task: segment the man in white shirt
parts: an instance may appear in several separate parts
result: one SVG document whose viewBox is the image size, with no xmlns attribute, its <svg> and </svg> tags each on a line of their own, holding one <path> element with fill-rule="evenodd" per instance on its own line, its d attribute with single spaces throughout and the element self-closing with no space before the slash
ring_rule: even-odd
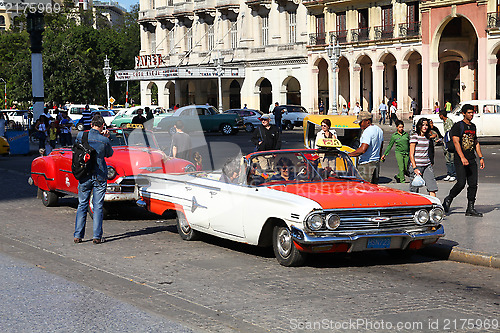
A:
<svg viewBox="0 0 500 333">
<path fill-rule="evenodd" d="M 352 157 L 359 157 L 358 166 L 358 171 L 363 179 L 374 184 L 378 184 L 380 167 L 380 159 L 383 141 L 383 131 L 377 126 L 372 124 L 372 113 L 365 111 L 361 111 L 357 117 L 357 119 L 354 123 L 359 124 L 363 132 L 360 139 L 360 147 L 348 155 Z"/>
<path fill-rule="evenodd" d="M 361 109 L 359 102 L 356 102 L 356 104 L 354 108 L 353 109 L 354 116 L 355 114 L 356 116 L 362 111 L 362 107 Z"/>
<path fill-rule="evenodd" d="M 380 105 L 379 104 L 379 109 L 381 117 L 380 116 L 379 122 L 379 126 L 382 122 L 385 125 L 386 116 L 387 112 L 387 105 L 382 101 Z"/>
</svg>

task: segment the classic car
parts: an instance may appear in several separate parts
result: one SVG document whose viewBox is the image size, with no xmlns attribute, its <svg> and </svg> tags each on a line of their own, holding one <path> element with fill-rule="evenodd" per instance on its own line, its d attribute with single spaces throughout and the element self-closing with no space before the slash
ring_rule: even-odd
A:
<svg viewBox="0 0 500 333">
<path fill-rule="evenodd" d="M 163 130 L 171 131 L 178 120 L 182 120 L 185 132 L 204 131 L 219 131 L 224 135 L 236 134 L 238 130 L 244 128 L 243 121 L 238 114 L 229 114 L 219 113 L 215 107 L 206 105 L 189 105 L 178 109 L 169 117 L 164 117 L 159 123 L 157 127 Z"/>
<path fill-rule="evenodd" d="M 116 116 L 113 110 L 96 110 L 92 111 L 92 115 L 94 115 L 98 113 L 102 116 L 105 122 L 106 126 L 111 126 L 112 121 L 115 117 Z M 83 126 L 82 118 L 74 120 L 73 121 L 74 126 L 77 130 L 82 131 L 84 128 L 84 124 Z"/>
<path fill-rule="evenodd" d="M 475 114 L 472 121 L 477 127 L 477 137 L 493 137 L 500 136 L 500 100 L 471 100 L 461 102 L 450 112 L 448 113 L 448 117 L 454 121 L 452 122 L 457 122 L 463 120 L 463 116 L 461 112 L 461 109 L 464 104 L 471 104 L 475 109 Z M 423 117 L 426 118 L 431 119 L 442 135 L 445 134 L 443 123 L 438 114 L 425 114 L 414 116 L 413 121 L 414 128 L 419 119 Z"/>
<path fill-rule="evenodd" d="M 4 137 L 0 136 L 0 155 L 4 156 L 8 156 L 10 151 L 10 146 L 7 139 Z"/>
<path fill-rule="evenodd" d="M 225 111 L 222 113 L 227 113 L 238 114 L 243 120 L 246 132 L 253 132 L 256 126 L 260 125 L 261 124 L 260 117 L 261 117 L 263 113 L 261 111 L 253 109 L 230 109 Z"/>
<path fill-rule="evenodd" d="M 142 111 L 142 116 L 146 117 L 145 107 L 149 107 L 154 114 L 153 127 L 158 126 L 158 123 L 165 117 L 173 114 L 166 111 L 162 108 L 154 105 L 148 106 L 137 106 L 122 110 L 123 111 L 119 112 L 111 122 L 111 126 L 119 127 L 123 127 L 125 128 L 128 124 L 132 123 L 133 118 L 137 115 L 139 111 Z"/>
<path fill-rule="evenodd" d="M 169 157 L 159 148 L 153 132 L 140 129 L 110 129 L 110 138 L 114 152 L 113 156 L 106 158 L 108 169 L 108 184 L 105 196 L 105 214 L 109 209 L 112 203 L 119 202 L 133 201 L 137 199 L 136 186 L 136 176 L 144 172 L 153 173 L 190 172 L 195 170 L 194 165 L 188 161 Z M 66 195 L 77 195 L 78 180 L 74 178 L 71 170 L 72 158 L 72 148 L 59 148 L 54 150 L 47 156 L 39 157 L 33 160 L 31 167 L 31 176 L 28 182 L 39 188 L 42 203 L 46 206 L 53 206 L 57 204 L 59 197 Z"/>
<path fill-rule="evenodd" d="M 444 235 L 444 229 L 440 223 L 445 214 L 439 199 L 430 196 L 393 189 L 368 183 L 361 179 L 349 156 L 338 149 L 342 144 L 337 140 L 332 144 L 325 144 L 333 148 L 285 150 L 252 153 L 229 162 L 221 170 L 172 175 L 160 174 L 143 174 L 137 204 L 154 213 L 161 215 L 168 211 L 177 211 L 177 231 L 183 240 L 194 240 L 205 234 L 258 246 L 272 246 L 278 262 L 286 266 L 294 266 L 303 264 L 308 253 L 348 252 L 374 250 L 391 250 L 405 253 L 435 242 Z"/>
<path fill-rule="evenodd" d="M 279 109 L 282 110 L 282 123 L 284 128 L 291 130 L 295 127 L 303 125 L 303 119 L 310 114 L 307 111 L 303 106 L 295 105 L 278 105 Z M 274 115 L 271 113 L 271 123 L 275 124 Z"/>
</svg>

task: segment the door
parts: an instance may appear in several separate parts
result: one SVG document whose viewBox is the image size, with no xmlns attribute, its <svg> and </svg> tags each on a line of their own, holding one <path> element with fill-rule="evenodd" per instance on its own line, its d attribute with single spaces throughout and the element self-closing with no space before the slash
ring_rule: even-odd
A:
<svg viewBox="0 0 500 333">
<path fill-rule="evenodd" d="M 473 120 L 477 127 L 477 135 L 482 137 L 485 136 L 500 136 L 500 104 L 484 104 L 475 116 Z"/>
<path fill-rule="evenodd" d="M 78 191 L 78 180 L 73 176 L 72 171 L 72 151 L 69 149 L 61 149 L 53 154 L 54 158 L 53 158 L 56 168 L 56 188 L 64 192 L 75 193 L 79 192 Z"/>
<path fill-rule="evenodd" d="M 245 237 L 243 226 L 243 214 L 245 205 L 248 205 L 248 197 L 244 192 L 250 190 L 250 188 L 241 186 L 236 184 L 221 183 L 220 184 L 220 190 L 214 197 L 213 203 L 214 213 L 214 218 L 211 224 L 212 229 L 218 232 L 241 238 Z"/>
<path fill-rule="evenodd" d="M 326 40 L 325 27 L 324 15 L 323 14 L 321 15 L 317 15 L 316 18 L 316 45 L 322 45 L 326 44 Z"/>
</svg>

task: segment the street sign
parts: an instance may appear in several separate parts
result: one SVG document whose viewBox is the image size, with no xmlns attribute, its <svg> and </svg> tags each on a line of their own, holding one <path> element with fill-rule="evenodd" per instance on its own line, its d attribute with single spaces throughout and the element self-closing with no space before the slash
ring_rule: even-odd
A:
<svg viewBox="0 0 500 333">
<path fill-rule="evenodd" d="M 111 96 L 109 99 L 109 103 L 111 104 L 115 104 L 114 103 L 116 100 Z"/>
</svg>

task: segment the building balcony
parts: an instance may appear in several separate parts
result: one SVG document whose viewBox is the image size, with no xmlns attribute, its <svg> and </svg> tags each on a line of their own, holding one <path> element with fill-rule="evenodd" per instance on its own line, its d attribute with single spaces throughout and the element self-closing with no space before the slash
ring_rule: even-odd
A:
<svg viewBox="0 0 500 333">
<path fill-rule="evenodd" d="M 180 16 L 193 15 L 194 11 L 194 4 L 192 0 L 191 1 L 187 1 L 176 3 L 174 3 L 173 15 L 176 16 Z"/>
<path fill-rule="evenodd" d="M 348 30 L 339 30 L 337 31 L 330 31 L 329 36 L 329 41 L 332 45 L 333 44 L 336 42 L 340 43 L 338 44 L 347 43 L 347 38 Z"/>
<path fill-rule="evenodd" d="M 315 33 L 309 34 L 309 45 L 313 46 L 316 45 L 326 45 L 326 32 L 321 32 L 323 33 Z"/>
<path fill-rule="evenodd" d="M 365 41 L 369 40 L 370 27 L 365 27 L 363 28 L 351 29 L 351 42 L 358 42 Z"/>
<path fill-rule="evenodd" d="M 378 26 L 374 27 L 374 39 L 377 40 L 394 38 L 394 30 L 393 25 L 386 25 L 382 26 Z"/>
<path fill-rule="evenodd" d="M 245 4 L 251 8 L 252 10 L 259 11 L 261 7 L 267 10 L 270 10 L 272 1 L 270 0 L 252 0 L 248 1 L 245 1 Z"/>
<path fill-rule="evenodd" d="M 419 36 L 421 35 L 420 30 L 420 26 L 421 26 L 420 22 L 406 22 L 408 23 L 403 23 L 399 24 L 399 37 L 405 38 L 410 37 L 414 37 Z"/>
<path fill-rule="evenodd" d="M 216 0 L 216 9 L 222 13 L 222 14 L 227 15 L 229 11 L 231 11 L 235 14 L 239 14 L 239 8 L 240 6 L 238 1 L 236 0 Z"/>
<path fill-rule="evenodd" d="M 158 7 L 156 11 L 156 18 L 168 17 L 172 17 L 174 8 L 173 6 L 166 6 L 162 7 Z"/>
<path fill-rule="evenodd" d="M 500 12 L 489 12 L 491 13 L 487 13 L 487 28 L 490 29 L 499 29 L 500 27 Z"/>
<path fill-rule="evenodd" d="M 194 0 L 194 11 L 197 12 L 206 10 L 215 9 L 216 4 L 216 0 Z"/>
<path fill-rule="evenodd" d="M 156 10 L 154 9 L 147 9 L 149 10 L 145 10 L 139 11 L 138 20 L 139 22 L 144 21 L 154 21 L 156 16 Z"/>
</svg>

